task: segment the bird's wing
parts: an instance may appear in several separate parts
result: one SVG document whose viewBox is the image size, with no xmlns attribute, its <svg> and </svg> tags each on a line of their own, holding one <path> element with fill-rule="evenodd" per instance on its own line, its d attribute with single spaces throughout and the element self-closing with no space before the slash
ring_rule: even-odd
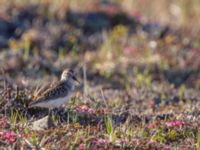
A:
<svg viewBox="0 0 200 150">
<path fill-rule="evenodd" d="M 49 100 L 52 99 L 59 97 L 63 97 L 67 95 L 68 93 L 69 95 L 69 89 L 66 88 L 68 87 L 64 85 L 67 83 L 63 82 L 59 82 L 59 83 L 47 90 L 39 97 L 37 99 L 35 102 L 31 103 L 31 105 L 34 104 L 38 103 L 42 101 L 44 102 Z"/>
</svg>

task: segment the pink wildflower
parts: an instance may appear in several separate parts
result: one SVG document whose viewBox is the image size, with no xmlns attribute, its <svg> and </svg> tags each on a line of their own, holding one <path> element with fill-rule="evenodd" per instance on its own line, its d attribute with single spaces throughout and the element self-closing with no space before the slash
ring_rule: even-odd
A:
<svg viewBox="0 0 200 150">
<path fill-rule="evenodd" d="M 169 127 L 182 127 L 186 124 L 185 123 L 184 121 L 169 121 L 171 122 L 166 122 L 166 126 Z"/>
<path fill-rule="evenodd" d="M 161 150 L 170 150 L 170 148 L 168 147 L 169 146 L 163 145 Z"/>
<path fill-rule="evenodd" d="M 147 145 L 149 145 L 153 146 L 157 143 L 155 142 L 151 139 L 147 142 Z"/>
<path fill-rule="evenodd" d="M 137 138 L 134 138 L 133 141 L 135 145 L 141 145 L 142 144 L 142 140 Z"/>
<path fill-rule="evenodd" d="M 127 140 L 123 139 L 120 139 L 116 140 L 115 144 L 116 146 L 120 146 L 129 144 Z"/>
<path fill-rule="evenodd" d="M 148 124 L 147 127 L 149 129 L 153 129 L 157 127 L 157 124 L 155 123 L 150 123 L 152 124 Z"/>
<path fill-rule="evenodd" d="M 124 47 L 124 53 L 128 55 L 129 54 L 130 54 L 132 50 L 131 49 L 130 47 L 126 47 L 125 49 Z"/>
<path fill-rule="evenodd" d="M 128 55 L 133 53 L 137 50 L 131 47 L 125 47 L 124 50 L 124 54 Z"/>
<path fill-rule="evenodd" d="M 0 139 L 8 143 L 10 143 L 10 144 L 15 142 L 17 138 L 16 132 L 15 134 L 13 131 L 8 131 L 6 132 L 0 132 Z"/>
<path fill-rule="evenodd" d="M 86 105 L 81 105 L 83 106 L 77 106 L 74 110 L 79 113 L 88 113 L 92 114 L 96 113 L 96 110 L 92 108 L 90 108 Z"/>
<path fill-rule="evenodd" d="M 79 146 L 79 150 L 83 150 L 86 149 L 86 144 L 81 143 Z"/>
<path fill-rule="evenodd" d="M 109 142 L 106 140 L 101 138 L 99 139 L 94 139 L 92 140 L 92 144 L 96 147 L 106 147 L 107 146 Z"/>
<path fill-rule="evenodd" d="M 93 108 L 89 108 L 88 111 L 88 113 L 93 114 L 95 113 L 95 110 Z"/>
<path fill-rule="evenodd" d="M 96 145 L 101 147 L 102 146 L 106 145 L 108 143 L 107 140 L 103 139 L 98 139 L 96 143 Z"/>
</svg>

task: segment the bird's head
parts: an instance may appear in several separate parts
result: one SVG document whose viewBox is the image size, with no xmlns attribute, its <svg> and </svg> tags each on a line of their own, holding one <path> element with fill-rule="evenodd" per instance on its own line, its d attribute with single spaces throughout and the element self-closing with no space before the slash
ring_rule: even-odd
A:
<svg viewBox="0 0 200 150">
<path fill-rule="evenodd" d="M 79 83 L 80 83 L 77 78 L 76 75 L 76 73 L 71 69 L 68 69 L 64 70 L 61 76 L 61 80 L 63 81 L 66 80 L 70 80 L 75 81 Z"/>
</svg>

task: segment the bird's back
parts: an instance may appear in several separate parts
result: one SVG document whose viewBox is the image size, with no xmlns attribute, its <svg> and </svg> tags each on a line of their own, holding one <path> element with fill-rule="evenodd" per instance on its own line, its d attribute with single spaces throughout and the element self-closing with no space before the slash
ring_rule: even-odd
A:
<svg viewBox="0 0 200 150">
<path fill-rule="evenodd" d="M 30 107 L 34 106 L 34 105 L 39 103 L 42 102 L 47 102 L 47 101 L 59 98 L 65 97 L 71 93 L 73 89 L 72 85 L 69 85 L 71 84 L 67 82 L 69 81 L 61 81 L 59 82 L 54 86 L 46 90 L 42 95 L 37 98 L 37 100 L 30 104 Z"/>
</svg>

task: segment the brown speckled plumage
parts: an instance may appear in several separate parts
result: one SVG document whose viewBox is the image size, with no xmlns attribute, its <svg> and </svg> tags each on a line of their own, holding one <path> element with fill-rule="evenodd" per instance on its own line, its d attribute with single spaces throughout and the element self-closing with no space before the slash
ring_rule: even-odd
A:
<svg viewBox="0 0 200 150">
<path fill-rule="evenodd" d="M 36 101 L 32 102 L 29 106 L 29 107 L 54 107 L 54 102 L 56 107 L 62 103 L 66 102 L 73 91 L 74 89 L 74 81 L 76 81 L 77 80 L 73 71 L 71 70 L 64 70 L 62 74 L 61 79 L 55 86 L 51 87 L 45 91 L 42 95 L 38 97 Z M 46 103 L 46 106 L 45 105 Z"/>
</svg>

